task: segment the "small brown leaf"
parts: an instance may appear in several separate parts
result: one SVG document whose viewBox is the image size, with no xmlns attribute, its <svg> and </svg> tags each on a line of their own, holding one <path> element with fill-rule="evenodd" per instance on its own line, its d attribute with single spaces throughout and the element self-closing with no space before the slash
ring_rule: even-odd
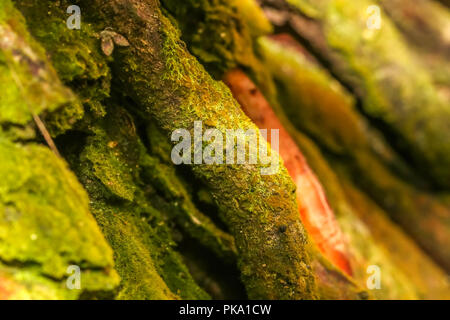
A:
<svg viewBox="0 0 450 320">
<path fill-rule="evenodd" d="M 114 43 L 112 38 L 110 37 L 103 37 L 101 40 L 101 46 L 102 50 L 105 55 L 110 56 L 112 53 L 114 49 Z"/>
<path fill-rule="evenodd" d="M 125 47 L 130 45 L 127 39 L 123 36 L 117 33 L 115 33 L 113 37 L 114 43 L 120 46 L 124 46 Z"/>
</svg>

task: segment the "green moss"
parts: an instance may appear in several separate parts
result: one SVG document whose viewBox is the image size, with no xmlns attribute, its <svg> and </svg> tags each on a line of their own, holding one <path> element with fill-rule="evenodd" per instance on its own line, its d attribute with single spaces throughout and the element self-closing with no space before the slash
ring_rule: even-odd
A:
<svg viewBox="0 0 450 320">
<path fill-rule="evenodd" d="M 322 16 L 326 9 L 326 5 L 328 2 L 328 0 L 320 0 L 312 1 L 315 3 L 311 3 L 311 1 L 307 0 L 308 1 L 300 0 L 287 0 L 287 2 L 298 8 L 307 16 L 311 18 L 318 18 Z"/>
<path fill-rule="evenodd" d="M 9 299 L 10 300 L 28 300 L 32 299 L 41 300 L 71 299 L 77 296 L 77 290 L 63 290 L 63 286 L 56 287 L 54 282 L 39 276 L 32 272 L 0 266 L 0 298 L 3 300 Z"/>
<path fill-rule="evenodd" d="M 144 218 L 134 212 L 131 207 L 121 206 L 112 206 L 97 200 L 93 208 L 93 212 L 107 239 L 114 250 L 114 256 L 117 269 L 122 279 L 120 290 L 115 298 L 120 299 L 128 299 L 139 300 L 156 299 L 160 300 L 175 299 L 180 299 L 176 291 L 172 291 L 161 276 L 159 272 L 157 263 L 162 263 L 162 260 L 156 260 L 155 251 L 164 251 L 165 247 L 156 247 L 148 237 L 155 237 L 155 231 L 148 227 Z M 192 296 L 189 291 L 182 293 L 189 298 L 197 298 L 197 296 Z M 176 274 L 171 277 L 182 277 L 182 274 Z M 170 248 L 170 242 L 165 245 Z"/>
<path fill-rule="evenodd" d="M 151 199 L 157 197 L 152 186 L 155 181 L 145 179 L 143 169 L 148 163 L 149 157 L 137 134 L 132 117 L 122 108 L 113 105 L 108 107 L 109 113 L 103 118 L 88 125 L 88 135 L 80 153 L 70 148 L 63 149 L 77 174 L 87 190 L 91 200 L 92 211 L 114 252 L 116 268 L 122 279 L 120 290 L 117 299 L 205 299 L 209 296 L 197 286 L 176 250 L 167 222 L 167 216 L 155 209 Z"/>
<path fill-rule="evenodd" d="M 109 57 L 103 54 L 100 48 L 99 30 L 94 30 L 93 26 L 82 19 L 81 29 L 71 30 L 67 28 L 66 21 L 70 15 L 65 12 L 72 3 L 68 1 L 60 1 L 56 2 L 48 1 L 28 1 L 16 0 L 15 2 L 18 8 L 26 18 L 26 22 L 30 31 L 46 50 L 49 57 L 61 80 L 67 85 L 76 91 L 80 101 L 84 105 L 97 116 L 102 116 L 106 113 L 100 102 L 109 96 L 111 75 L 108 66 Z M 62 133 L 73 126 L 74 122 L 83 116 L 83 109 L 80 103 L 75 103 L 60 112 L 47 117 L 46 121 L 55 135 Z M 65 125 L 60 121 L 60 117 L 72 119 L 70 125 Z M 84 8 L 81 9 L 84 17 Z"/>
<path fill-rule="evenodd" d="M 235 262 L 237 254 L 233 237 L 221 230 L 212 222 L 210 218 L 198 210 L 195 206 L 185 184 L 177 177 L 175 169 L 171 163 L 165 163 L 153 157 L 146 156 L 142 164 L 146 181 L 151 181 L 155 188 L 162 193 L 166 201 L 163 203 L 159 202 L 161 209 L 169 213 L 177 221 L 178 225 L 194 239 L 198 239 L 201 244 L 210 249 L 219 257 L 231 264 Z M 152 148 L 169 150 L 163 153 L 165 157 L 170 154 L 170 145 L 166 138 L 159 133 L 153 124 L 149 129 L 149 138 L 151 142 Z"/>
<path fill-rule="evenodd" d="M 138 164 L 140 150 L 136 135 L 131 140 L 129 135 L 124 134 L 124 129 L 135 135 L 134 126 L 129 114 L 116 108 L 115 111 L 121 113 L 116 117 L 109 117 L 103 121 L 104 127 L 92 127 L 93 137 L 88 138 L 89 142 L 87 146 L 81 155 L 82 159 L 91 162 L 93 173 L 112 194 L 125 200 L 133 201 L 136 188 L 134 181 L 135 177 L 135 169 Z M 130 127 L 124 126 L 124 124 L 132 126 Z"/>
<path fill-rule="evenodd" d="M 188 44 L 190 50 L 213 75 L 218 76 L 225 71 L 234 67 L 238 64 L 249 66 L 255 63 L 251 43 L 251 36 L 272 31 L 271 26 L 253 0 L 242 1 L 238 3 L 225 0 L 191 0 L 182 2 L 170 0 L 163 0 L 162 3 L 169 13 L 175 17 L 178 26 L 182 32 L 181 38 Z M 246 16 L 247 21 L 242 18 L 246 13 L 252 16 Z"/>
<path fill-rule="evenodd" d="M 66 165 L 46 148 L 36 145 L 21 146 L 0 138 L 0 146 L 2 157 L 0 174 L 3 178 L 0 185 L 0 265 L 12 266 L 14 278 L 26 277 L 28 282 L 33 281 L 32 274 L 36 275 L 38 284 L 43 276 L 52 280 L 53 287 L 62 292 L 68 266 L 75 264 L 79 265 L 82 271 L 82 290 L 72 294 L 67 288 L 63 294 L 69 297 L 76 297 L 84 291 L 111 291 L 118 285 L 118 278 L 113 268 L 112 252 L 103 237 L 89 211 L 87 196 L 73 174 L 68 171 Z"/>
<path fill-rule="evenodd" d="M 0 19 L 0 80 L 4 85 L 2 94 L 0 98 L 0 123 L 9 123 L 21 125 L 27 124 L 32 118 L 32 114 L 39 114 L 45 111 L 52 112 L 68 106 L 74 99 L 73 94 L 61 84 L 54 70 L 47 60 L 45 53 L 41 46 L 32 39 L 25 27 L 25 21 L 19 12 L 15 9 L 10 1 L 6 0 L 1 2 L 1 10 L 4 14 Z M 62 123 L 71 121 L 71 117 L 60 119 Z"/>
<path fill-rule="evenodd" d="M 272 33 L 273 31 L 273 27 L 270 22 L 266 17 L 263 11 L 259 5 L 256 0 L 232 0 L 231 2 L 232 6 L 235 6 L 238 10 L 239 15 L 239 19 L 245 23 L 248 27 L 251 37 L 254 38 Z"/>
</svg>

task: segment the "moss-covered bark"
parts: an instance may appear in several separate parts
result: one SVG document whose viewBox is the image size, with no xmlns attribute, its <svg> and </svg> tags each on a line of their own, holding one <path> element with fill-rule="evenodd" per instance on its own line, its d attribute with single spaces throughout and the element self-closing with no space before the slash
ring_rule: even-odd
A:
<svg viewBox="0 0 450 320">
<path fill-rule="evenodd" d="M 140 105 L 138 112 L 147 119 L 153 118 L 164 131 L 168 133 L 180 128 L 192 129 L 194 121 L 198 120 L 225 133 L 225 129 L 247 129 L 255 127 L 243 114 L 227 89 L 224 85 L 211 79 L 201 66 L 186 50 L 179 40 L 178 32 L 161 13 L 157 2 L 126 1 L 114 1 L 107 5 L 99 3 L 96 9 L 98 15 L 118 32 L 127 38 L 131 46 L 121 52 L 114 65 L 117 75 L 128 95 Z M 284 169 L 279 174 L 270 176 L 261 176 L 260 167 L 212 166 L 193 165 L 192 171 L 207 184 L 234 237 L 239 254 L 239 267 L 250 298 L 316 298 L 314 277 L 308 267 L 308 256 L 304 248 L 306 237 L 295 209 L 294 188 Z M 279 233 L 279 229 L 284 224 L 287 232 Z M 125 22 L 131 19 L 135 22 L 131 25 Z"/>
</svg>

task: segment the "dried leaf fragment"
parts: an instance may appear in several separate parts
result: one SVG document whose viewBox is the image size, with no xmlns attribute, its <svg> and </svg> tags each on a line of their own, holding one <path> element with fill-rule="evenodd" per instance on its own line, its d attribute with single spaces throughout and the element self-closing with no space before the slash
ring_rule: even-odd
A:
<svg viewBox="0 0 450 320">
<path fill-rule="evenodd" d="M 105 55 L 110 56 L 112 53 L 114 49 L 114 43 L 111 37 L 103 37 L 101 40 L 101 46 L 102 50 Z"/>
<path fill-rule="evenodd" d="M 120 46 L 125 46 L 125 47 L 130 45 L 127 39 L 123 36 L 117 33 L 115 33 L 113 37 L 114 43 Z"/>
<path fill-rule="evenodd" d="M 113 52 L 114 48 L 114 44 L 115 44 L 119 46 L 126 47 L 130 45 L 127 39 L 123 36 L 111 30 L 111 28 L 107 28 L 100 33 L 100 37 L 102 41 L 101 45 L 103 53 L 108 56 L 110 56 Z"/>
</svg>

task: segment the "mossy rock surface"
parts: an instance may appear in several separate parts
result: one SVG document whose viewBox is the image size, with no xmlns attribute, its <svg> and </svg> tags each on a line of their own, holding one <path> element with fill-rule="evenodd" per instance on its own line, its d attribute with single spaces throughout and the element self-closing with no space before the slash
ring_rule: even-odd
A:
<svg viewBox="0 0 450 320">
<path fill-rule="evenodd" d="M 75 297 L 82 292 L 108 291 L 112 292 L 118 284 L 119 279 L 113 267 L 112 251 L 105 240 L 90 212 L 88 198 L 82 187 L 63 161 L 55 156 L 46 148 L 34 144 L 18 145 L 2 138 L 0 142 L 2 158 L 0 173 L 2 177 L 0 188 L 0 211 L 2 215 L 0 229 L 0 264 L 9 269 L 16 278 L 22 276 L 32 282 L 31 274 L 35 274 L 38 279 L 47 278 L 46 282 L 52 284 L 52 289 L 70 297 Z M 72 294 L 68 289 L 64 293 L 65 279 L 70 275 L 67 270 L 70 265 L 78 265 L 82 271 L 82 290 Z"/>
</svg>

